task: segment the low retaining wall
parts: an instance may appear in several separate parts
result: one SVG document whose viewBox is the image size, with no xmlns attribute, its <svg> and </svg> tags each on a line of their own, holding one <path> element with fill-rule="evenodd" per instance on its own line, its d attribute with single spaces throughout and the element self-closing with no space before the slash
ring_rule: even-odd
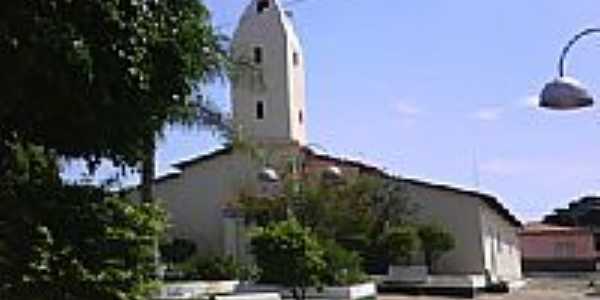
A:
<svg viewBox="0 0 600 300">
<path fill-rule="evenodd" d="M 367 282 L 369 283 L 358 284 L 349 286 L 331 287 L 325 287 L 321 290 L 319 290 L 312 288 L 307 289 L 306 294 L 306 298 L 323 299 L 350 300 L 368 298 L 377 296 L 377 288 L 374 282 Z M 291 298 L 292 296 L 289 289 L 276 285 L 254 284 L 245 285 L 243 284 L 237 287 L 236 292 L 244 293 L 269 292 L 276 292 L 281 294 L 285 298 Z"/>
<path fill-rule="evenodd" d="M 589 259 L 522 259 L 522 267 L 524 272 L 592 272 L 596 271 L 596 260 L 591 258 Z"/>
<path fill-rule="evenodd" d="M 208 295 L 225 294 L 232 294 L 239 284 L 239 281 L 188 281 L 186 282 L 170 282 L 163 284 L 159 293 L 153 298 L 157 300 L 180 299 L 193 299 Z"/>
<path fill-rule="evenodd" d="M 426 280 L 422 282 L 390 281 L 386 278 L 378 287 L 380 292 L 387 293 L 385 292 L 404 293 L 414 295 L 427 295 L 456 296 L 470 298 L 475 297 L 478 293 L 486 288 L 486 283 L 485 276 L 481 275 L 428 275 Z"/>
</svg>

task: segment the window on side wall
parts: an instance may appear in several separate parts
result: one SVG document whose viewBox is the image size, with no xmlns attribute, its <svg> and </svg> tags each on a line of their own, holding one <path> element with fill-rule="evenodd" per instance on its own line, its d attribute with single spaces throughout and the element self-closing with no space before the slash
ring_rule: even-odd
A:
<svg viewBox="0 0 600 300">
<path fill-rule="evenodd" d="M 292 56 L 293 64 L 294 66 L 298 66 L 300 63 L 300 57 L 298 52 L 296 51 L 294 51 Z"/>
<path fill-rule="evenodd" d="M 497 247 L 497 251 L 498 253 L 502 253 L 503 251 L 503 245 L 504 247 L 503 243 L 502 238 L 499 232 L 497 235 L 497 241 L 496 243 Z"/>
<path fill-rule="evenodd" d="M 576 247 L 574 242 L 556 242 L 554 246 L 554 255 L 557 257 L 562 257 L 564 258 L 575 257 Z"/>
<path fill-rule="evenodd" d="M 256 116 L 257 120 L 263 120 L 264 118 L 264 102 L 262 101 L 257 101 L 256 106 Z"/>
<path fill-rule="evenodd" d="M 263 60 L 263 51 L 262 47 L 258 46 L 255 46 L 253 49 L 253 62 L 256 64 L 262 64 Z"/>
</svg>

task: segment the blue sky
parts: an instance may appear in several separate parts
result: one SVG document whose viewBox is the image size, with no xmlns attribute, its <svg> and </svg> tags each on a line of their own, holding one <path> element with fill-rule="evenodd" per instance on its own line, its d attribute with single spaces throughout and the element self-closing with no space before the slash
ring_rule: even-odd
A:
<svg viewBox="0 0 600 300">
<path fill-rule="evenodd" d="M 401 175 L 481 190 L 499 196 L 502 202 L 524 220 L 535 219 L 580 195 L 598 192 L 600 183 L 600 127 L 596 108 L 573 112 L 554 112 L 537 109 L 531 105 L 545 82 L 556 75 L 556 61 L 561 48 L 572 35 L 586 27 L 600 24 L 600 6 L 596 0 L 582 1 L 534 0 L 473 1 L 307 0 L 292 7 L 297 30 L 303 43 L 307 73 L 307 121 L 310 140 L 327 148 L 330 153 L 364 160 Z M 170 163 L 213 149 L 220 142 L 205 132 L 171 129 L 159 146 L 159 173 L 167 172 Z M 582 40 L 571 52 L 567 72 L 590 86 L 596 95 L 600 95 L 600 36 Z M 216 24 L 223 25 L 224 33 L 230 33 L 248 0 L 206 0 Z M 212 87 L 212 97 L 225 107 L 229 107 L 226 85 Z"/>
</svg>

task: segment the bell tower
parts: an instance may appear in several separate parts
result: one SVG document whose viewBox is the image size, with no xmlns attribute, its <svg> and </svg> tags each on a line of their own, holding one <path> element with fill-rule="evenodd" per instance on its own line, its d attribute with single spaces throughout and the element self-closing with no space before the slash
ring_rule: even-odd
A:
<svg viewBox="0 0 600 300">
<path fill-rule="evenodd" d="M 232 53 L 235 63 L 232 79 L 231 97 L 233 102 L 233 116 L 234 124 L 244 137 L 260 143 L 283 143 L 296 142 L 302 145 L 306 144 L 305 78 L 303 57 L 300 42 L 294 30 L 291 18 L 284 10 L 279 0 L 252 0 L 243 13 L 232 40 Z"/>
</svg>

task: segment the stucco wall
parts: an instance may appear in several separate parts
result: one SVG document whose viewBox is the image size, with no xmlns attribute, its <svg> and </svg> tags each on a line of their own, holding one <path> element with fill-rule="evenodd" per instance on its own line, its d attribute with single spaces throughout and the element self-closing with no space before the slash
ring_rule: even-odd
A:
<svg viewBox="0 0 600 300">
<path fill-rule="evenodd" d="M 248 159 L 243 155 L 233 153 L 222 155 L 186 168 L 178 178 L 161 182 L 156 185 L 156 196 L 164 200 L 172 225 L 169 231 L 170 236 L 192 239 L 197 245 L 200 253 L 207 254 L 224 254 L 224 225 L 223 210 L 229 201 L 233 201 L 242 189 L 253 189 L 256 179 L 256 174 L 251 170 L 254 170 Z"/>
<path fill-rule="evenodd" d="M 423 222 L 438 222 L 445 226 L 454 237 L 456 244 L 453 250 L 443 255 L 434 266 L 434 272 L 445 274 L 483 274 L 483 265 L 482 250 L 480 241 L 479 220 L 479 201 L 471 197 L 449 191 L 441 190 L 414 184 L 407 184 L 408 190 L 412 201 L 416 203 L 418 207 L 418 218 Z"/>
<path fill-rule="evenodd" d="M 509 223 L 488 206 L 481 203 L 480 208 L 481 225 L 478 227 L 482 229 L 481 238 L 481 244 L 484 250 L 484 254 L 485 269 L 489 271 L 492 276 L 501 279 L 518 279 L 522 277 L 521 252 L 519 244 L 518 232 L 519 228 Z"/>
<path fill-rule="evenodd" d="M 267 10 L 259 14 L 256 10 L 256 1 L 252 1 L 245 10 L 233 38 L 232 45 L 234 59 L 243 62 L 238 68 L 232 84 L 233 115 L 235 124 L 245 136 L 259 140 L 268 141 L 274 140 L 285 141 L 294 140 L 301 143 L 305 143 L 306 135 L 304 122 L 300 123 L 298 115 L 301 109 L 305 115 L 304 84 L 304 65 L 301 46 L 293 29 L 291 22 L 279 6 L 278 1 L 272 2 L 271 7 Z M 256 102 L 261 100 L 264 104 L 264 119 L 259 121 L 256 117 Z M 261 47 L 263 55 L 262 61 L 259 65 L 252 62 L 255 47 Z M 293 66 L 293 52 L 298 52 L 300 64 Z M 253 66 L 248 66 L 248 62 Z"/>
<path fill-rule="evenodd" d="M 524 234 L 520 237 L 524 259 L 568 259 L 587 259 L 594 258 L 596 254 L 594 247 L 594 241 L 592 233 L 588 232 L 554 233 L 550 232 L 545 234 Z M 558 243 L 569 244 L 574 245 L 574 255 L 564 256 L 566 255 L 559 255 L 556 248 Z"/>
</svg>

